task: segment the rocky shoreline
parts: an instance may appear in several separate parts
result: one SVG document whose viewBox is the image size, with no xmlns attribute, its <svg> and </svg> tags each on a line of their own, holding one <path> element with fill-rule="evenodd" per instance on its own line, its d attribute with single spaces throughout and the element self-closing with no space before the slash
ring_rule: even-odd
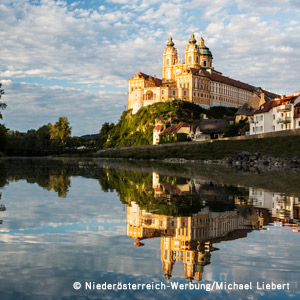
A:
<svg viewBox="0 0 300 300">
<path fill-rule="evenodd" d="M 205 161 L 197 160 L 188 160 L 180 158 L 175 158 L 165 159 L 164 162 L 171 163 L 185 163 L 189 162 L 193 163 L 218 164 L 233 168 L 239 171 L 246 172 L 254 172 L 258 173 L 262 171 L 284 170 L 300 172 L 300 157 L 288 158 L 276 158 L 269 156 L 263 156 L 259 153 L 242 152 L 232 157 L 228 157 L 223 159 L 217 160 L 203 160 Z"/>
<path fill-rule="evenodd" d="M 291 170 L 299 172 L 300 170 L 300 157 L 288 158 L 276 158 L 269 156 L 263 156 L 258 153 L 241 152 L 234 157 L 229 157 L 222 160 L 221 164 L 229 166 L 241 171 L 250 172 L 270 171 L 275 170 Z"/>
</svg>

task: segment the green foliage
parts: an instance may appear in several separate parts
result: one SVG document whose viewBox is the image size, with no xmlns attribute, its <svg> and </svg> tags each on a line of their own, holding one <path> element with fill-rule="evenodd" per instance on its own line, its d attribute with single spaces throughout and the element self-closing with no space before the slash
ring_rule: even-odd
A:
<svg viewBox="0 0 300 300">
<path fill-rule="evenodd" d="M 224 137 L 229 137 L 238 136 L 239 131 L 239 127 L 238 123 L 235 123 L 227 126 L 226 127 L 224 131 Z"/>
<path fill-rule="evenodd" d="M 5 126 L 0 124 L 0 152 L 4 152 L 6 150 L 7 144 L 7 134 Z"/>
<path fill-rule="evenodd" d="M 112 123 L 105 122 L 102 126 L 101 130 L 99 131 L 99 135 L 98 146 L 99 148 L 103 148 L 103 146 L 106 142 L 109 137 L 109 132 L 116 126 L 114 125 L 116 124 Z"/>
<path fill-rule="evenodd" d="M 169 143 L 178 142 L 184 142 L 188 141 L 188 135 L 185 133 L 177 133 L 173 134 L 161 135 L 160 136 L 159 144 Z"/>
<path fill-rule="evenodd" d="M 68 120 L 67 117 L 60 117 L 58 121 L 53 125 L 50 126 L 50 139 L 58 141 L 59 145 L 65 146 L 67 142 L 67 140 L 71 135 L 71 128 Z"/>
<path fill-rule="evenodd" d="M 229 125 L 225 128 L 224 135 L 224 137 L 231 137 L 240 135 L 244 135 L 245 133 L 245 132 L 249 131 L 249 127 L 248 118 L 244 118 L 246 119 L 242 119 L 237 123 L 236 123 Z"/>
<path fill-rule="evenodd" d="M 215 107 L 208 110 L 198 105 L 185 101 L 174 100 L 174 101 L 156 103 L 148 106 L 142 107 L 137 113 L 132 115 L 132 110 L 124 111 L 119 121 L 107 134 L 107 140 L 102 147 L 105 148 L 139 145 L 148 145 L 152 144 L 153 136 L 153 129 L 156 121 L 159 120 L 167 126 L 173 123 L 185 122 L 190 123 L 194 120 L 198 119 L 202 119 L 204 114 L 206 114 L 208 118 L 218 118 L 226 116 L 233 116 L 237 109 L 232 108 L 220 107 Z"/>
<path fill-rule="evenodd" d="M 50 139 L 50 134 L 51 126 L 53 126 L 49 123 L 48 125 L 44 125 L 37 130 L 36 133 L 36 138 L 39 140 L 45 140 L 49 141 Z"/>
<path fill-rule="evenodd" d="M 0 101 L 0 110 L 1 110 L 5 109 L 7 105 L 4 103 Z M 0 100 L 3 94 L 4 94 L 4 90 L 2 88 L 1 90 L 2 84 L 0 83 Z M 0 111 L 0 119 L 2 119 L 2 115 Z"/>
</svg>

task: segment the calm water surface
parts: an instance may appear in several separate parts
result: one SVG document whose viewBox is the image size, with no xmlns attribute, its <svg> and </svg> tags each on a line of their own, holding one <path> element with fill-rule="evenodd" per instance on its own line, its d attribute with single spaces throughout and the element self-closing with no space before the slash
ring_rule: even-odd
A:
<svg viewBox="0 0 300 300">
<path fill-rule="evenodd" d="M 232 175 L 235 184 L 231 184 L 227 171 L 207 168 L 204 173 L 194 171 L 191 175 L 175 166 L 162 169 L 158 167 L 114 164 L 93 162 L 37 160 L 0 160 L 0 254 L 0 299 L 185 299 L 205 298 L 210 299 L 300 299 L 300 267 L 299 192 L 297 188 L 297 174 L 285 185 L 279 174 L 273 177 L 261 175 Z M 127 285 L 127 290 L 104 290 L 106 284 L 147 284 L 160 290 L 132 290 Z M 257 284 L 262 287 L 262 283 L 289 284 L 289 290 L 274 290 L 258 289 Z M 239 284 L 252 284 L 252 289 L 232 291 L 224 286 L 235 282 Z M 204 290 L 210 285 L 223 283 L 223 289 Z M 171 290 L 174 284 L 184 284 L 185 289 Z M 77 290 L 73 288 L 74 281 L 83 285 Z M 100 284 L 101 289 L 93 289 L 93 284 Z M 277 180 L 279 175 L 280 184 L 269 184 Z M 86 282 L 92 289 L 86 289 Z M 187 289 L 188 282 L 193 284 Z"/>
</svg>

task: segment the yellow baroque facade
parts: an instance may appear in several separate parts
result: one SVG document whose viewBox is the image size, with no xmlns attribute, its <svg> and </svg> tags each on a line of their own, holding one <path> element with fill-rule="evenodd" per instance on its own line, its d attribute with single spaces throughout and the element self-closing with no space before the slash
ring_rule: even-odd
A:
<svg viewBox="0 0 300 300">
<path fill-rule="evenodd" d="M 204 40 L 201 35 L 198 44 L 193 33 L 185 50 L 185 59 L 180 59 L 171 36 L 164 51 L 163 56 L 162 79 L 139 72 L 129 79 L 128 104 L 128 109 L 132 109 L 134 114 L 142 107 L 158 102 L 162 102 L 171 101 L 177 99 L 191 102 L 202 106 L 206 108 L 213 106 L 224 106 L 239 107 L 249 100 L 257 88 L 251 85 L 223 76 L 221 72 L 216 71 L 213 66 L 213 57 L 211 51 L 205 45 Z M 278 95 L 265 91 L 263 92 L 270 98 L 276 98 Z"/>
</svg>

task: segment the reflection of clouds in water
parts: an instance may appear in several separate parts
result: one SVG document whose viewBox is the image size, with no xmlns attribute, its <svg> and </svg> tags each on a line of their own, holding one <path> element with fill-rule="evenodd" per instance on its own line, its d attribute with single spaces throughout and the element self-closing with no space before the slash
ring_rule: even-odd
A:
<svg viewBox="0 0 300 300">
<path fill-rule="evenodd" d="M 55 192 L 43 189 L 36 184 L 29 185 L 24 181 L 12 182 L 7 186 L 3 190 L 2 200 L 7 206 L 4 223 L 1 227 L 1 231 L 8 231 L 16 229 L 22 230 L 31 229 L 38 229 L 44 226 L 57 227 L 64 225 L 69 225 L 69 231 L 72 231 L 72 225 L 74 225 L 74 230 L 83 223 L 87 223 L 93 220 L 99 223 L 106 223 L 106 228 L 118 223 L 125 223 L 125 213 L 122 205 L 114 193 L 104 193 L 101 189 L 97 180 L 74 177 L 72 180 L 72 185 L 69 192 L 65 198 L 59 198 Z M 52 229 L 44 228 L 45 232 Z M 1 217 L 5 217 L 2 212 Z"/>
<path fill-rule="evenodd" d="M 126 210 L 116 192 L 106 193 L 101 190 L 98 180 L 72 176 L 71 185 L 65 198 L 59 198 L 55 190 L 48 191 L 35 184 L 30 185 L 24 181 L 11 182 L 4 188 L 2 201 L 7 207 L 0 235 L 0 253 L 2 254 L 0 262 L 0 289 L 1 299 L 12 299 L 12 290 L 18 298 L 33 299 L 86 299 L 117 298 L 155 299 L 159 298 L 174 299 L 195 299 L 200 294 L 208 299 L 252 299 L 279 294 L 275 292 L 248 291 L 226 292 L 215 291 L 208 293 L 201 291 L 146 291 L 106 292 L 74 291 L 71 284 L 76 281 L 116 282 L 149 283 L 156 281 L 165 281 L 161 268 L 161 238 L 143 240 L 145 247 L 139 248 L 132 246 L 133 240 L 126 236 Z M 299 248 L 299 244 L 295 238 L 296 234 L 279 227 L 271 227 L 269 231 L 253 231 L 245 238 L 213 244 L 221 250 L 212 252 L 211 263 L 204 267 L 203 282 L 227 280 L 240 282 L 259 281 L 290 282 L 295 285 L 300 279 L 299 270 L 300 265 L 299 256 L 295 250 Z M 187 282 L 184 278 L 184 264 L 179 260 L 174 266 L 171 281 Z M 124 192 L 130 190 L 126 182 Z M 116 186 L 120 183 L 116 180 Z"/>
<path fill-rule="evenodd" d="M 300 266 L 299 253 L 294 250 L 300 247 L 300 240 L 296 241 L 297 233 L 287 232 L 281 227 L 270 227 L 269 231 L 254 231 L 249 234 L 247 238 L 239 239 L 229 242 L 224 242 L 213 245 L 221 250 L 212 253 L 212 258 L 213 264 L 206 266 L 204 274 L 204 279 L 220 281 L 220 280 L 246 282 L 252 281 L 254 283 L 263 281 L 267 283 L 271 282 L 280 283 L 291 282 L 291 292 L 300 291 L 296 284 L 300 281 L 300 275 L 299 270 Z M 293 248 L 288 246 L 293 244 Z M 274 243 L 275 239 L 278 242 Z"/>
<path fill-rule="evenodd" d="M 57 234 L 56 235 L 46 234 L 33 235 L 11 234 L 3 234 L 3 238 L 8 243 L 0 245 L 2 255 L 0 263 L 1 271 L 0 275 L 1 285 L 5 290 L 0 287 L 1 296 L 13 290 L 21 295 L 30 295 L 30 299 L 44 299 L 50 295 L 54 299 L 75 296 L 79 299 L 79 295 L 91 298 L 102 295 L 114 300 L 115 293 L 107 291 L 99 291 L 95 292 L 85 291 L 75 292 L 72 288 L 73 282 L 95 281 L 101 283 L 105 281 L 113 283 L 121 282 L 144 283 L 151 283 L 152 281 L 165 282 L 161 272 L 160 247 L 160 239 L 147 240 L 144 249 L 133 247 L 130 239 L 124 235 L 109 237 L 105 237 L 95 233 Z M 300 280 L 299 273 L 292 272 L 297 261 L 292 261 L 297 255 L 291 256 L 291 270 L 268 272 L 259 265 L 260 259 L 264 257 L 264 249 L 268 249 L 272 235 L 265 237 L 265 244 L 257 236 L 261 232 L 255 232 L 255 236 L 249 238 L 216 244 L 221 250 L 213 252 L 212 263 L 206 266 L 204 273 L 203 284 L 215 280 L 219 281 L 224 280 L 229 282 L 233 281 L 246 283 L 250 281 L 255 282 L 259 281 L 290 282 L 295 285 Z M 146 295 L 160 295 L 167 299 L 180 299 L 179 294 L 186 299 L 190 299 L 197 294 L 206 295 L 208 299 L 233 299 L 242 299 L 246 296 L 244 291 L 225 292 L 214 291 L 207 294 L 203 291 L 180 291 L 178 295 L 175 291 L 150 291 L 130 292 L 119 292 L 125 298 L 130 298 L 130 294 L 141 299 Z M 252 295 L 254 299 L 258 299 L 258 294 L 271 296 L 277 294 L 276 292 L 252 290 L 247 292 L 248 298 Z M 182 278 L 182 262 L 176 265 L 179 269 L 173 275 L 170 281 L 178 281 L 182 283 L 187 283 Z M 255 241 L 259 244 L 261 251 L 255 256 L 244 251 L 248 246 L 257 245 Z M 273 264 L 277 257 L 263 258 L 269 264 Z"/>
<path fill-rule="evenodd" d="M 160 276 L 160 259 L 159 255 L 153 256 L 153 252 L 147 253 L 149 250 L 141 252 L 130 244 L 130 239 L 124 234 L 120 236 L 108 237 L 101 236 L 97 234 L 70 234 L 50 235 L 46 234 L 25 236 L 20 234 L 16 235 L 3 234 L 7 244 L 1 244 L 2 253 L 0 278 L 2 287 L 7 291 L 11 290 L 20 291 L 25 294 L 27 293 L 51 295 L 55 299 L 59 299 L 58 295 L 63 294 L 73 294 L 72 283 L 75 281 L 92 280 L 103 281 L 110 279 L 113 281 L 119 279 L 125 281 L 131 275 L 132 281 L 135 281 L 134 276 Z M 22 284 L 23 279 L 28 283 L 28 287 Z M 1 295 L 3 290 L 0 286 Z"/>
</svg>

